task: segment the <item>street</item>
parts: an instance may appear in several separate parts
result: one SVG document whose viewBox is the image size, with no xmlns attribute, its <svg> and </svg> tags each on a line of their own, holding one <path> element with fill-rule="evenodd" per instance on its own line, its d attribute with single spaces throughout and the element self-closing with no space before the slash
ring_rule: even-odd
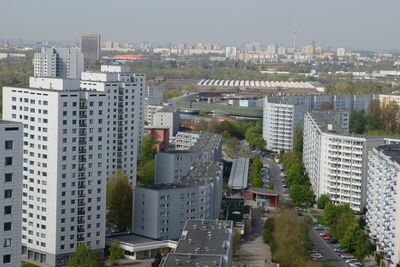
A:
<svg viewBox="0 0 400 267">
<path fill-rule="evenodd" d="M 269 174 L 270 180 L 274 182 L 274 190 L 278 191 L 281 196 L 282 192 L 282 184 L 280 176 L 280 170 L 276 163 L 272 160 L 268 158 L 264 158 L 262 159 L 264 166 L 265 166 L 269 168 L 270 170 Z"/>
</svg>

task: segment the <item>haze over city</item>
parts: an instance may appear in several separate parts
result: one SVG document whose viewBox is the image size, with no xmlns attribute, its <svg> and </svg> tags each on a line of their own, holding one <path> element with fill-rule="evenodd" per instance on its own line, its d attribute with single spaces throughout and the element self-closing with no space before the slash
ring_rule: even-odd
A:
<svg viewBox="0 0 400 267">
<path fill-rule="evenodd" d="M 390 50 L 399 48 L 400 38 L 396 26 L 400 24 L 400 18 L 397 13 L 400 8 L 400 1 L 394 0 L 375 1 L 371 0 L 339 0 L 335 1 L 303 0 L 263 1 L 259 0 L 239 1 L 218 0 L 193 1 L 175 0 L 168 1 L 158 0 L 136 1 L 123 0 L 115 1 L 100 0 L 96 1 L 91 0 L 83 1 L 78 0 L 62 1 L 43 0 L 39 1 L 7 0 L 2 2 L 0 13 L 0 25 L 7 25 L 0 28 L 0 37 L 12 39 L 67 41 L 74 42 L 81 33 L 101 33 L 103 39 L 133 42 L 149 41 L 155 43 L 180 42 L 215 42 L 223 44 L 241 44 L 248 42 L 275 43 L 285 45 L 292 45 L 292 33 L 295 23 L 298 31 L 297 37 L 299 45 L 305 45 L 313 41 L 324 47 L 331 46 L 364 49 Z"/>
</svg>

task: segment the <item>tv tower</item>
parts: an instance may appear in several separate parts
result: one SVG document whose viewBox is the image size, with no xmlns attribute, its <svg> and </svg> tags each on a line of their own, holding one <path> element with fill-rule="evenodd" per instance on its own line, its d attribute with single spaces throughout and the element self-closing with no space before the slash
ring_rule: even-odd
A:
<svg viewBox="0 0 400 267">
<path fill-rule="evenodd" d="M 293 34 L 293 49 L 295 53 L 296 50 L 296 38 L 297 30 L 296 25 L 294 25 Z"/>
</svg>

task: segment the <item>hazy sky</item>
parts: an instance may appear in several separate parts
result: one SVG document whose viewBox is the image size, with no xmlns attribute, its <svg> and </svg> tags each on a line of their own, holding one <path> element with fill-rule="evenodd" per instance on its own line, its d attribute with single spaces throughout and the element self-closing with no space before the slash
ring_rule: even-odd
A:
<svg viewBox="0 0 400 267">
<path fill-rule="evenodd" d="M 296 21 L 298 30 L 297 39 L 299 45 L 305 45 L 314 40 L 321 46 L 339 46 L 355 48 L 400 49 L 400 0 L 233 0 L 68 0 L 0 0 L 0 39 L 22 38 L 28 40 L 56 40 L 75 41 L 81 33 L 100 33 L 103 41 L 108 40 L 138 42 L 146 41 L 155 42 L 217 42 L 223 44 L 239 44 L 251 42 L 292 44 L 292 30 Z"/>
</svg>

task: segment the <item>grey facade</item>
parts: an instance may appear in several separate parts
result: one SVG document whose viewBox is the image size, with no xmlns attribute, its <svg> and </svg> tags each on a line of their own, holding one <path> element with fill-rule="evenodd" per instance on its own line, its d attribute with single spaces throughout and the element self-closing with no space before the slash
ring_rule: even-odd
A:
<svg viewBox="0 0 400 267">
<path fill-rule="evenodd" d="M 84 55 L 76 48 L 49 48 L 43 47 L 39 53 L 35 53 L 33 61 L 34 69 L 34 76 L 39 77 L 64 78 L 73 79 L 80 79 L 81 74 L 84 70 Z"/>
<path fill-rule="evenodd" d="M 170 137 L 173 137 L 179 131 L 180 117 L 179 111 L 180 110 L 175 107 L 169 106 L 164 106 L 154 114 L 153 119 L 153 125 L 158 126 L 165 126 L 170 128 Z"/>
<path fill-rule="evenodd" d="M 95 61 L 100 59 L 100 35 L 98 34 L 83 34 L 85 35 L 81 35 L 80 43 L 80 47 L 81 53 L 85 54 L 85 60 L 86 62 L 90 62 Z"/>
<path fill-rule="evenodd" d="M 158 184 L 136 187 L 134 195 L 135 199 L 134 219 L 133 228 L 135 233 L 144 236 L 156 239 L 174 239 L 179 238 L 185 223 L 189 219 L 217 219 L 219 216 L 223 191 L 222 164 L 214 162 L 200 162 L 194 164 L 189 172 L 181 181 L 170 184 Z"/>
<path fill-rule="evenodd" d="M 23 124 L 0 120 L 0 209 L 1 213 L 0 220 L 0 266 L 21 267 L 21 235 L 22 207 L 22 181 L 23 159 Z"/>
<path fill-rule="evenodd" d="M 169 267 L 178 265 L 187 266 L 209 266 L 228 267 L 232 266 L 233 244 L 233 221 L 215 220 L 188 220 L 186 223 L 180 239 L 177 248 L 173 251 L 162 261 L 160 266 L 165 267 Z"/>
<path fill-rule="evenodd" d="M 209 133 L 191 132 L 193 133 L 177 134 L 178 138 L 192 135 L 189 139 L 192 140 L 190 145 L 185 145 L 186 150 L 161 151 L 156 154 L 155 179 L 155 183 L 162 184 L 174 183 L 186 175 L 193 163 L 198 162 L 220 162 L 222 155 L 222 140 L 220 135 Z M 195 142 L 191 139 L 198 139 Z"/>
</svg>

